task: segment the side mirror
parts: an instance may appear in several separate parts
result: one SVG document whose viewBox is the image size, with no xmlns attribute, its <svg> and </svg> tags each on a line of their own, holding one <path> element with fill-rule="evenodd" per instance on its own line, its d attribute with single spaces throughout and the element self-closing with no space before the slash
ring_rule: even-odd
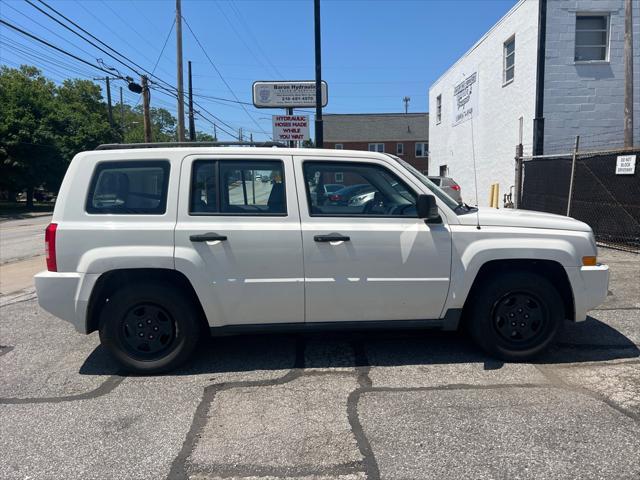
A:
<svg viewBox="0 0 640 480">
<path fill-rule="evenodd" d="M 439 221 L 440 219 L 439 213 L 435 197 L 432 195 L 424 194 L 420 194 L 417 199 L 416 208 L 418 218 L 425 219 L 428 221 Z"/>
</svg>

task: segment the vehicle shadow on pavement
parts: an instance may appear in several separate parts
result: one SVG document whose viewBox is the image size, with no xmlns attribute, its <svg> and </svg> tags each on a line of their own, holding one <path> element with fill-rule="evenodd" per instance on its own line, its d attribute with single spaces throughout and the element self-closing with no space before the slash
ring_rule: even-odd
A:
<svg viewBox="0 0 640 480">
<path fill-rule="evenodd" d="M 491 358 L 480 351 L 464 333 L 427 330 L 404 331 L 392 330 L 379 330 L 368 332 L 325 332 L 321 333 L 242 335 L 225 337 L 204 338 L 193 358 L 184 366 L 170 373 L 174 375 L 182 375 L 226 373 L 290 369 L 293 363 L 297 346 L 302 342 L 305 353 L 304 368 L 315 368 L 328 369 L 362 366 L 362 359 L 355 359 L 355 345 L 366 354 L 366 364 L 372 366 L 397 366 L 470 363 L 482 363 L 485 370 L 501 369 L 504 362 Z M 585 322 L 575 323 L 567 322 L 561 335 L 553 346 L 533 363 L 540 364 L 553 364 L 595 362 L 635 358 L 640 356 L 640 350 L 632 341 L 619 331 L 591 316 Z M 102 346 L 98 346 L 85 360 L 79 371 L 81 375 L 98 375 L 113 374 L 117 369 L 113 360 Z"/>
</svg>

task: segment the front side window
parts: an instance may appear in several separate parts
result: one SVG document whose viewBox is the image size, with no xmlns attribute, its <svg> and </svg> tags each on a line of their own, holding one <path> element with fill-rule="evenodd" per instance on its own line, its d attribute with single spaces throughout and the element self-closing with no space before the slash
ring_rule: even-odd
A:
<svg viewBox="0 0 640 480">
<path fill-rule="evenodd" d="M 368 150 L 373 152 L 377 152 L 384 153 L 384 143 L 369 143 L 368 146 Z"/>
<path fill-rule="evenodd" d="M 428 144 L 424 142 L 419 142 L 415 144 L 415 156 L 418 157 L 424 157 L 428 156 Z"/>
<path fill-rule="evenodd" d="M 286 215 L 286 202 L 283 169 L 282 163 L 278 161 L 256 161 L 198 160 L 193 163 L 191 185 L 190 213 L 197 215 Z"/>
<path fill-rule="evenodd" d="M 86 212 L 93 214 L 141 214 L 160 215 L 165 213 L 170 166 L 168 161 L 116 161 L 97 164 L 92 180 L 86 203 Z"/>
<path fill-rule="evenodd" d="M 503 48 L 503 53 L 504 57 L 503 64 L 503 84 L 508 84 L 514 80 L 515 72 L 515 37 L 513 37 L 505 42 Z"/>
<path fill-rule="evenodd" d="M 605 15 L 583 15 L 577 14 L 576 19 L 575 50 L 575 55 L 574 59 L 576 62 L 607 61 L 608 39 L 608 30 L 609 18 Z"/>
<path fill-rule="evenodd" d="M 371 216 L 394 217 L 416 217 L 416 194 L 403 182 L 387 169 L 378 165 L 355 162 L 324 162 L 308 161 L 303 166 L 310 216 Z M 341 189 L 328 193 L 324 187 L 325 183 L 333 181 L 337 174 L 341 174 L 344 184 Z"/>
</svg>

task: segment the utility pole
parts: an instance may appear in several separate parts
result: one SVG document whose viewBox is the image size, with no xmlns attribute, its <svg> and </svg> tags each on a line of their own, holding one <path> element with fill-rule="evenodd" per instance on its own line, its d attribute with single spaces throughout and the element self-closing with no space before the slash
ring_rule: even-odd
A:
<svg viewBox="0 0 640 480">
<path fill-rule="evenodd" d="M 178 134 L 178 142 L 185 142 L 184 107 L 183 74 L 182 40 L 182 25 L 181 4 L 181 0 L 176 0 L 176 28 L 177 50 L 177 98 L 178 102 L 177 106 Z"/>
<path fill-rule="evenodd" d="M 217 137 L 217 130 L 215 122 L 213 125 L 214 140 L 216 141 L 218 140 Z"/>
<path fill-rule="evenodd" d="M 624 148 L 632 147 L 634 143 L 633 132 L 633 117 L 634 113 L 633 108 L 634 101 L 633 96 L 633 34 L 632 11 L 632 0 L 625 0 L 625 26 L 624 49 L 625 88 L 624 103 Z"/>
<path fill-rule="evenodd" d="M 110 79 L 107 75 L 107 77 L 105 77 L 106 83 L 107 100 L 108 106 L 108 116 L 111 127 L 113 127 L 113 114 L 112 105 L 111 94 L 110 83 Z"/>
<path fill-rule="evenodd" d="M 289 107 L 287 107 L 286 110 L 287 115 L 292 116 L 293 116 L 294 112 L 293 108 Z M 289 146 L 290 148 L 294 148 L 295 146 L 295 142 L 292 140 L 289 141 Z"/>
<path fill-rule="evenodd" d="M 409 113 L 408 112 L 408 108 L 410 100 L 410 97 L 406 96 L 403 99 L 403 101 L 405 105 L 405 114 Z"/>
<path fill-rule="evenodd" d="M 110 77 L 106 76 L 107 77 L 102 77 L 94 78 L 94 80 L 105 80 L 106 86 L 107 101 L 108 109 L 108 119 L 111 127 L 113 127 L 113 114 L 111 94 L 110 83 Z"/>
<path fill-rule="evenodd" d="M 188 111 L 189 119 L 189 137 L 190 141 L 195 141 L 196 137 L 194 117 L 193 104 L 192 78 L 192 72 L 191 61 L 188 61 L 188 103 L 189 113 Z"/>
<path fill-rule="evenodd" d="M 243 142 L 243 136 L 242 127 L 240 127 L 238 133 L 238 138 L 239 142 Z"/>
<path fill-rule="evenodd" d="M 121 126 L 124 137 L 125 121 L 124 112 L 123 93 L 123 89 L 124 88 L 120 87 L 120 106 L 121 122 Z"/>
<path fill-rule="evenodd" d="M 152 134 L 150 112 L 150 91 L 148 85 L 148 81 L 147 77 L 143 75 L 141 78 L 142 87 L 143 103 L 143 111 L 144 133 L 144 138 L 146 144 L 152 142 Z"/>
<path fill-rule="evenodd" d="M 316 111 L 315 126 L 316 148 L 323 148 L 323 131 L 322 108 L 322 85 L 321 62 L 321 43 L 320 0 L 314 0 L 314 20 L 315 42 L 315 69 Z"/>
</svg>

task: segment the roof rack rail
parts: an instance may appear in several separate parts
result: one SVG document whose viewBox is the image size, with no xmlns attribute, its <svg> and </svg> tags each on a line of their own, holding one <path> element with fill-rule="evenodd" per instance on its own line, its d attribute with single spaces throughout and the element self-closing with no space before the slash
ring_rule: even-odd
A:
<svg viewBox="0 0 640 480">
<path fill-rule="evenodd" d="M 202 147 L 236 146 L 270 147 L 286 147 L 284 143 L 270 141 L 264 142 L 201 142 L 195 141 L 193 142 L 165 142 L 143 143 L 122 143 L 102 144 L 96 147 L 95 150 L 137 149 L 152 148 Z"/>
</svg>

